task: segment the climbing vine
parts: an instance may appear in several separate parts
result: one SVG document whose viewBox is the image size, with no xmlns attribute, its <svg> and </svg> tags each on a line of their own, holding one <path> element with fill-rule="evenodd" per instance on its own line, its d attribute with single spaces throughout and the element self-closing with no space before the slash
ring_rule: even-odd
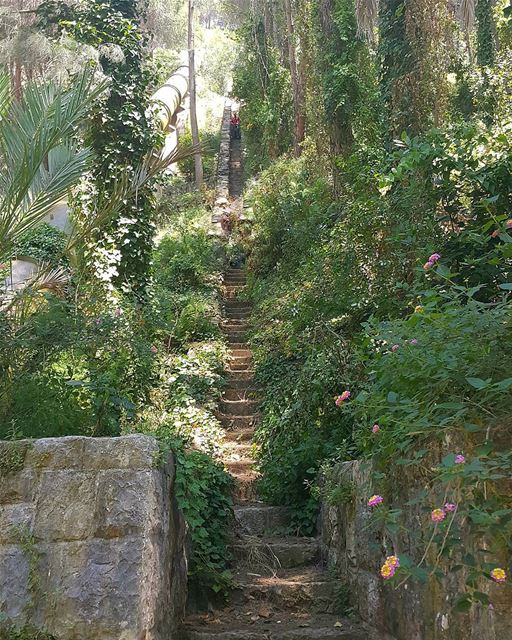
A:
<svg viewBox="0 0 512 640">
<path fill-rule="evenodd" d="M 64 32 L 78 41 L 93 46 L 97 49 L 102 70 L 109 80 L 108 90 L 92 115 L 85 139 L 94 151 L 94 160 L 90 175 L 77 202 L 78 217 L 87 218 L 87 212 L 114 191 L 119 183 L 130 183 L 144 159 L 158 143 L 158 137 L 148 107 L 148 90 L 151 80 L 151 72 L 144 63 L 146 38 L 140 26 L 141 11 L 136 3 L 125 0 L 106 2 L 91 0 L 72 9 L 50 0 L 39 7 L 38 12 L 43 24 L 57 23 L 60 32 Z M 109 285 L 116 284 L 139 299 L 144 297 L 149 280 L 152 240 L 154 233 L 152 193 L 150 185 L 145 185 L 134 195 L 127 198 L 119 214 L 94 237 L 85 253 L 98 278 Z"/>
<path fill-rule="evenodd" d="M 496 27 L 493 14 L 495 4 L 493 0 L 478 0 L 475 9 L 475 14 L 477 25 L 477 60 L 479 65 L 484 66 L 490 66 L 494 64 L 496 56 Z"/>
</svg>

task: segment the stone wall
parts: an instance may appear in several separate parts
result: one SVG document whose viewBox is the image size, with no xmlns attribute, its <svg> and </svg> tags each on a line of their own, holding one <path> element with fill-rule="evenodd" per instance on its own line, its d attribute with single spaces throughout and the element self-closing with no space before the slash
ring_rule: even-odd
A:
<svg viewBox="0 0 512 640">
<path fill-rule="evenodd" d="M 464 575 L 460 572 L 449 575 L 442 586 L 434 582 L 424 585 L 411 581 L 397 589 L 380 578 L 379 572 L 385 556 L 393 553 L 392 545 L 378 532 L 369 530 L 369 511 L 366 503 L 368 496 L 372 495 L 370 468 L 357 461 L 339 464 L 331 479 L 335 485 L 353 489 L 353 498 L 336 505 L 322 504 L 320 526 L 324 552 L 329 565 L 334 568 L 340 579 L 349 589 L 352 603 L 362 619 L 402 640 L 512 640 L 512 597 L 509 589 L 486 580 L 480 588 L 489 594 L 493 607 L 474 606 L 468 614 L 455 613 L 451 608 L 464 583 Z M 415 551 L 407 533 L 408 527 L 418 530 L 426 515 L 411 509 L 405 531 L 400 538 L 398 552 L 414 557 Z M 404 474 L 402 492 L 399 499 L 403 506 L 413 494 L 414 480 Z"/>
<path fill-rule="evenodd" d="M 174 466 L 172 458 L 160 465 L 156 440 L 145 436 L 128 436 L 117 438 L 64 437 L 14 443 L 0 442 L 0 612 L 20 626 L 28 623 L 45 628 L 61 640 L 172 640 L 183 611 L 186 594 L 187 565 L 184 550 L 185 524 L 173 498 Z"/>
<path fill-rule="evenodd" d="M 221 125 L 221 131 L 220 146 L 218 158 L 216 182 L 216 199 L 212 214 L 212 234 L 222 236 L 223 234 L 220 222 L 222 217 L 229 209 L 229 186 L 230 164 L 230 123 L 232 112 L 231 101 L 226 99 Z"/>
</svg>

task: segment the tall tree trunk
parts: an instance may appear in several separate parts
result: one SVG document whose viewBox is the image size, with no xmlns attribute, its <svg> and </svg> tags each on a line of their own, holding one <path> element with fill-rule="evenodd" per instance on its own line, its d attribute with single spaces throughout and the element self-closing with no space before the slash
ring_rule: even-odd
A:
<svg viewBox="0 0 512 640">
<path fill-rule="evenodd" d="M 301 152 L 301 144 L 304 140 L 305 134 L 305 119 L 303 109 L 303 92 L 302 81 L 297 62 L 294 21 L 292 11 L 291 0 L 285 0 L 285 8 L 287 25 L 288 43 L 289 60 L 292 83 L 294 115 L 294 153 L 295 157 L 299 157 Z"/>
<path fill-rule="evenodd" d="M 194 0 L 189 0 L 188 5 L 188 46 L 189 68 L 189 84 L 190 106 L 190 118 L 192 138 L 193 144 L 199 146 L 200 140 L 197 119 L 196 81 L 195 66 L 194 33 Z M 195 183 L 197 188 L 201 188 L 203 181 L 203 168 L 201 152 L 199 151 L 194 154 L 195 178 Z"/>
</svg>

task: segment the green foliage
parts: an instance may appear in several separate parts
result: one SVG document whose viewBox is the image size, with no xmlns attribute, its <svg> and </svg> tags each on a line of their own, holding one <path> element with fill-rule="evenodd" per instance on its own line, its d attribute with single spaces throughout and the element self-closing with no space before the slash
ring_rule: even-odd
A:
<svg viewBox="0 0 512 640">
<path fill-rule="evenodd" d="M 293 119 L 292 110 L 292 98 L 290 72 L 279 64 L 279 53 L 271 43 L 262 20 L 249 22 L 239 30 L 240 45 L 239 60 L 244 62 L 234 67 L 233 94 L 245 102 L 242 114 L 242 127 L 248 154 L 246 168 L 249 172 L 267 166 L 269 162 L 291 148 Z"/>
<path fill-rule="evenodd" d="M 44 223 L 23 235 L 14 247 L 14 254 L 18 256 L 27 256 L 40 261 L 54 265 L 62 263 L 64 250 L 66 245 L 66 235 L 58 229 L 46 223 Z"/>
<path fill-rule="evenodd" d="M 102 198 L 112 195 L 119 181 L 132 180 L 146 157 L 159 141 L 148 107 L 149 89 L 151 83 L 150 68 L 144 64 L 146 37 L 140 25 L 139 6 L 128 0 L 106 3 L 99 0 L 90 0 L 69 10 L 49 0 L 39 5 L 37 13 L 44 24 L 57 22 L 59 27 L 79 42 L 96 47 L 103 72 L 109 77 L 109 91 L 98 104 L 91 118 L 87 137 L 93 152 L 92 182 L 84 185 L 84 192 L 80 198 L 79 219 L 86 221 L 87 217 Z M 126 201 L 122 210 L 107 228 L 100 229 L 94 241 L 90 244 L 88 257 L 100 280 L 114 283 L 139 298 L 146 296 L 148 286 L 154 228 L 152 195 L 150 185 L 146 185 Z"/>
<path fill-rule="evenodd" d="M 20 627 L 10 623 L 6 620 L 2 620 L 2 614 L 0 614 L 0 640 L 56 640 L 55 636 L 48 633 L 31 625 L 25 625 Z"/>
<path fill-rule="evenodd" d="M 494 64 L 496 56 L 496 26 L 494 18 L 494 11 L 495 3 L 491 0 L 476 0 L 475 14 L 477 25 L 477 56 L 478 64 L 482 66 L 490 66 Z"/>
<path fill-rule="evenodd" d="M 220 133 L 216 132 L 201 131 L 199 137 L 204 150 L 202 154 L 204 178 L 207 183 L 211 183 L 216 174 L 217 164 L 217 160 L 220 144 Z M 193 182 L 194 178 L 194 158 L 191 156 L 178 163 L 180 170 L 189 182 Z M 184 146 L 192 146 L 192 136 L 190 130 L 187 130 L 185 134 L 180 137 L 180 143 Z"/>
</svg>

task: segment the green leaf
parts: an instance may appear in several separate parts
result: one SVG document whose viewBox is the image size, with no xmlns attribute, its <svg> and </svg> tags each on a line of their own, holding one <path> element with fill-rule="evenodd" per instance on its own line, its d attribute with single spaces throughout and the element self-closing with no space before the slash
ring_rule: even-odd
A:
<svg viewBox="0 0 512 640">
<path fill-rule="evenodd" d="M 469 378 L 466 378 L 467 382 L 472 386 L 477 389 L 483 389 L 488 386 L 488 382 L 485 381 L 479 378 L 467 377 Z"/>
</svg>

